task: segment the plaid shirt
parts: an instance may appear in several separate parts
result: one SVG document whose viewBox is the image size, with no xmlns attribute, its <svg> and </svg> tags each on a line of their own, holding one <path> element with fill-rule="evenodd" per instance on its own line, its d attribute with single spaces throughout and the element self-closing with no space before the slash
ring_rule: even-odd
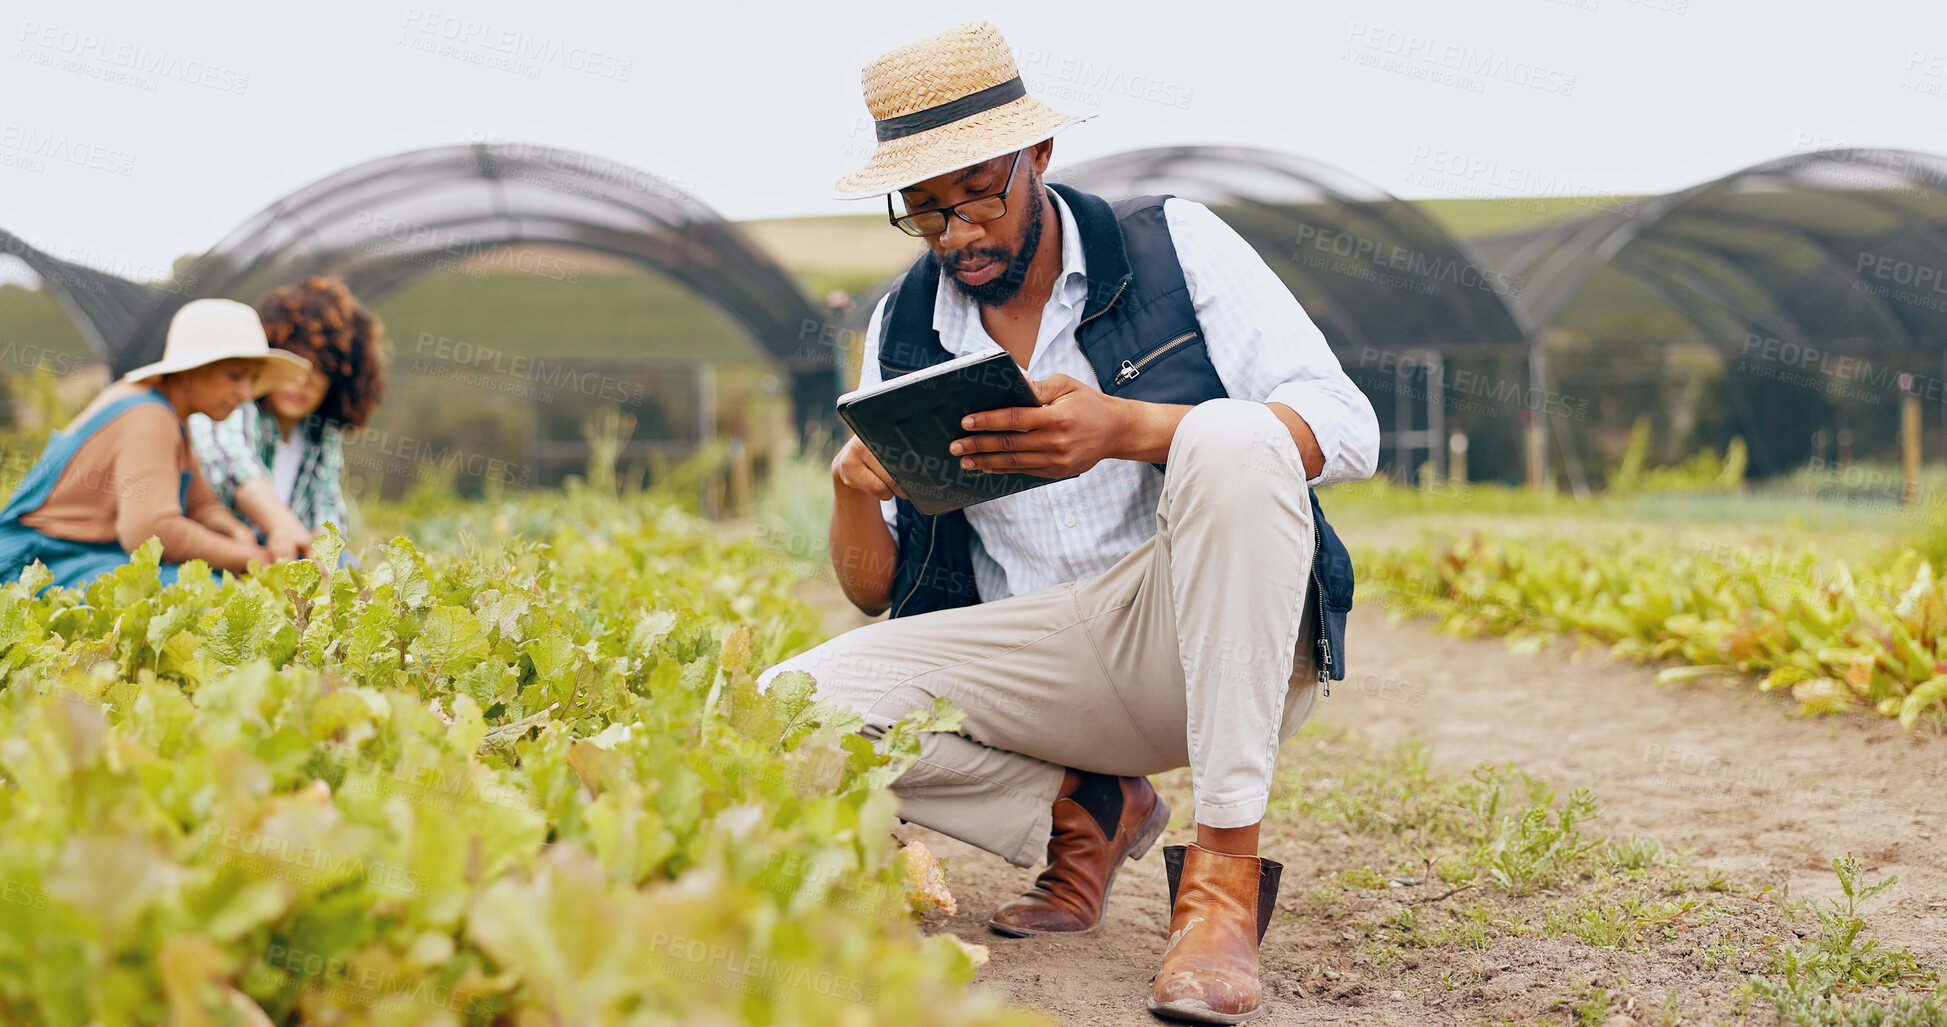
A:
<svg viewBox="0 0 1947 1027">
<path fill-rule="evenodd" d="M 1173 196 L 1162 207 L 1215 371 L 1233 399 L 1287 404 L 1309 424 L 1325 456 L 1323 470 L 1309 485 L 1364 480 L 1375 472 L 1380 434 L 1371 401 L 1348 378 L 1323 335 L 1280 279 L 1246 241 L 1204 205 Z M 988 601 L 1103 572 L 1153 535 L 1163 476 L 1145 463 L 1106 459 L 1078 477 L 968 507 L 964 512 L 976 536 L 971 557 L 980 597 Z M 1062 273 L 1043 312 L 1027 375 L 1038 380 L 1060 372 L 1098 389 L 1099 383 L 1076 338 L 1087 290 L 1085 260 L 1077 227 L 1064 199 L 1049 191 L 1062 229 Z M 981 324 L 977 306 L 948 281 L 941 281 L 932 322 L 947 352 L 955 356 L 1000 349 Z M 865 335 L 860 388 L 882 381 L 876 354 L 885 304 L 882 298 Z M 882 505 L 887 524 L 895 523 L 895 504 L 888 500 Z"/>
<path fill-rule="evenodd" d="M 234 509 L 236 488 L 253 477 L 270 478 L 278 441 L 275 418 L 263 412 L 258 403 L 244 403 L 229 417 L 218 423 L 198 413 L 187 419 L 193 446 L 206 478 L 221 500 Z M 343 458 L 341 430 L 328 424 L 319 443 L 313 445 L 301 430 L 299 440 L 302 456 L 289 504 L 296 517 L 308 528 L 319 529 L 328 522 L 338 525 L 341 532 L 348 532 L 346 505 L 341 486 Z"/>
</svg>

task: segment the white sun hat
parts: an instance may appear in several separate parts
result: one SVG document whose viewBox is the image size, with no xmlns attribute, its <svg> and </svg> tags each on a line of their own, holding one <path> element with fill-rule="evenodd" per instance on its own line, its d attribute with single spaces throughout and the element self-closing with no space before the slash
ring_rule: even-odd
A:
<svg viewBox="0 0 1947 1027">
<path fill-rule="evenodd" d="M 254 395 L 263 396 L 279 386 L 306 377 L 312 366 L 303 356 L 270 346 L 260 317 L 252 307 L 231 299 L 210 298 L 191 301 L 172 316 L 161 360 L 129 371 L 121 380 L 133 383 L 195 368 L 227 359 L 239 358 L 257 361 L 259 369 Z"/>
<path fill-rule="evenodd" d="M 1063 115 L 1027 94 L 1010 48 L 994 24 L 975 21 L 887 52 L 862 70 L 864 100 L 875 122 L 876 149 L 864 167 L 840 180 L 835 187 L 837 199 L 856 199 L 881 195 L 1027 147 L 1091 117 Z"/>
</svg>

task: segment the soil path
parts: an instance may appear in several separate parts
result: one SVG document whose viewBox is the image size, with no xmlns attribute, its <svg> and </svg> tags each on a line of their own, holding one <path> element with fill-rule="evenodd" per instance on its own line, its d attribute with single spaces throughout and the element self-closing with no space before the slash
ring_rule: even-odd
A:
<svg viewBox="0 0 1947 1027">
<path fill-rule="evenodd" d="M 1671 849 L 1694 848 L 1701 865 L 1729 869 L 1746 885 L 1786 887 L 1793 898 L 1836 895 L 1830 857 L 1850 851 L 1865 860 L 1870 879 L 1897 873 L 1901 883 L 1869 908 L 1869 919 L 1886 943 L 1911 948 L 1936 967 L 1947 963 L 1947 741 L 1902 732 L 1896 723 L 1856 718 L 1800 719 L 1790 701 L 1736 685 L 1658 686 L 1652 669 L 1558 644 L 1534 656 L 1514 654 L 1495 640 L 1463 640 L 1436 634 L 1425 621 L 1392 625 L 1371 604 L 1355 612 L 1349 630 L 1354 672 L 1320 704 L 1318 716 L 1385 744 L 1417 737 L 1429 743 L 1435 765 L 1455 771 L 1508 761 L 1564 790 L 1585 784 L 1605 805 L 1598 832 L 1653 835 Z M 1006 940 L 981 926 L 991 909 L 1028 886 L 1034 873 L 917 827 L 902 829 L 948 860 L 960 914 L 935 924 L 993 952 L 979 984 L 1053 1013 L 1064 1025 L 1156 1024 L 1141 1004 L 1162 952 L 1167 919 L 1165 881 L 1158 855 L 1127 865 L 1118 878 L 1105 931 L 1095 938 Z M 1455 1008 L 1438 987 L 1357 996 L 1319 994 L 1320 980 L 1346 981 L 1323 970 L 1354 963 L 1357 946 L 1341 925 L 1301 916 L 1275 922 L 1264 945 L 1269 1010 L 1262 1024 L 1472 1023 L 1491 1013 L 1490 1007 Z M 1281 905 L 1289 909 L 1320 877 L 1335 870 L 1325 850 L 1284 839 L 1266 849 L 1287 864 Z M 1156 779 L 1178 812 L 1164 843 L 1191 841 L 1187 780 L 1181 772 Z M 861 622 L 828 585 L 805 594 L 827 607 L 833 632 Z M 1541 977 L 1577 972 L 1542 960 L 1534 968 Z"/>
</svg>

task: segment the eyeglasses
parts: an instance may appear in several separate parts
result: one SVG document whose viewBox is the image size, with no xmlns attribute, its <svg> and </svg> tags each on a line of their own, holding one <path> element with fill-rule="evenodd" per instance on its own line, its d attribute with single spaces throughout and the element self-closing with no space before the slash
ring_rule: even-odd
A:
<svg viewBox="0 0 1947 1027">
<path fill-rule="evenodd" d="M 895 213 L 891 194 L 887 195 L 889 221 L 910 236 L 923 237 L 935 236 L 944 232 L 948 225 L 948 214 L 956 216 L 970 224 L 980 224 L 993 221 L 1005 216 L 1007 209 L 1006 199 L 1022 157 L 1028 151 L 1024 149 L 1016 153 L 1006 181 L 998 194 L 971 199 L 940 208 L 901 216 Z"/>
</svg>

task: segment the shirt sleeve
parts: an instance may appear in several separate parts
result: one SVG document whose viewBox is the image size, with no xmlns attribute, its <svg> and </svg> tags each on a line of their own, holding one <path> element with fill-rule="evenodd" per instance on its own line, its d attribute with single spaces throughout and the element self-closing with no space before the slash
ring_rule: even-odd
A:
<svg viewBox="0 0 1947 1027">
<path fill-rule="evenodd" d="M 132 552 L 152 536 L 161 539 L 163 562 L 176 563 L 199 557 L 215 568 L 240 572 L 246 570 L 250 559 L 261 554 L 259 548 L 224 535 L 189 516 L 178 499 L 179 476 L 183 471 L 183 436 L 174 415 L 147 403 L 129 411 L 101 430 L 104 435 L 113 432 L 114 479 L 120 483 L 115 514 L 116 538 L 126 551 Z M 193 508 L 204 509 L 215 500 L 202 479 L 193 472 L 189 499 Z"/>
<path fill-rule="evenodd" d="M 881 333 L 882 320 L 889 294 L 880 299 L 869 321 L 861 347 L 861 367 L 860 378 L 856 388 L 863 389 L 878 385 L 883 381 L 878 359 L 878 343 Z M 880 502 L 882 516 L 889 529 L 893 531 L 895 544 L 897 544 L 897 506 L 895 501 L 888 499 Z"/>
<path fill-rule="evenodd" d="M 199 464 L 211 488 L 224 503 L 233 505 L 236 488 L 254 477 L 269 477 L 270 473 L 255 453 L 249 435 L 247 420 L 256 414 L 252 404 L 247 404 L 222 421 L 213 421 L 203 414 L 193 414 L 187 419 L 192 443 Z"/>
<path fill-rule="evenodd" d="M 314 500 L 315 523 L 306 525 L 310 530 L 321 531 L 327 522 L 336 525 L 341 535 L 349 536 L 350 529 L 347 523 L 346 505 L 342 482 L 343 477 L 342 432 L 336 428 L 327 428 L 318 444 L 321 448 L 317 465 Z"/>
<path fill-rule="evenodd" d="M 186 494 L 185 516 L 228 537 L 228 533 L 236 529 L 250 530 L 225 502 L 216 495 L 208 481 L 198 468 L 192 468 L 190 481 Z"/>
<path fill-rule="evenodd" d="M 1204 205 L 1174 197 L 1165 202 L 1164 213 L 1204 336 L 1210 360 L 1232 398 L 1285 404 L 1301 416 L 1316 437 L 1325 460 L 1320 474 L 1308 482 L 1311 486 L 1366 479 L 1373 474 L 1378 460 L 1379 428 L 1371 402 L 1347 376 L 1322 333 L 1280 279 L 1244 238 Z"/>
</svg>

